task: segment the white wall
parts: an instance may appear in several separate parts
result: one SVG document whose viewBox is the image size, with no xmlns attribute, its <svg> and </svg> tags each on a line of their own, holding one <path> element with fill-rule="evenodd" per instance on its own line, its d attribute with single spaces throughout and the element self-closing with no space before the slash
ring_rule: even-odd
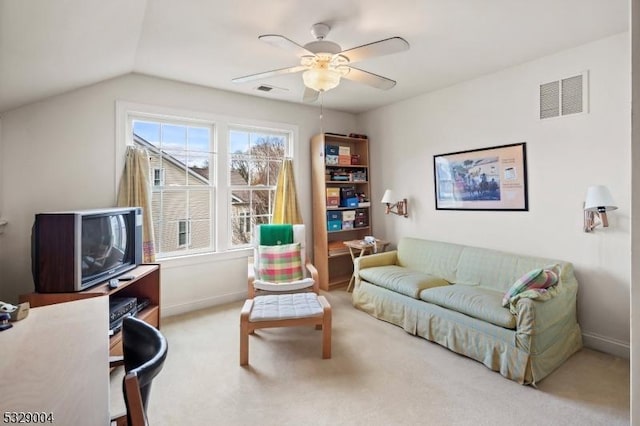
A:
<svg viewBox="0 0 640 426">
<path fill-rule="evenodd" d="M 0 300 L 16 302 L 19 294 L 34 291 L 30 270 L 30 231 L 35 212 L 103 207 L 114 205 L 116 192 L 115 101 L 119 100 L 243 118 L 292 124 L 298 126 L 299 174 L 296 179 L 305 224 L 311 222 L 311 214 L 309 141 L 312 135 L 320 131 L 319 106 L 306 106 L 243 95 L 139 75 L 127 75 L 29 105 L 3 114 L 0 135 L 4 148 L 0 162 L 0 169 L 3 191 L 0 205 L 6 206 L 3 215 L 11 222 L 0 239 Z M 246 293 L 247 251 L 238 255 L 206 256 L 162 263 L 162 299 L 163 315 L 170 314 L 244 297 Z M 324 128 L 337 132 L 352 132 L 356 118 L 350 114 L 325 110 L 323 117 Z"/>
<path fill-rule="evenodd" d="M 409 198 L 409 219 L 383 215 L 382 208 L 374 209 L 374 228 L 377 236 L 394 241 L 408 235 L 560 259 L 573 262 L 580 285 L 578 300 L 578 314 L 586 345 L 623 356 L 629 357 L 630 225 L 630 48 L 629 33 L 611 37 L 512 68 L 363 114 L 358 117 L 358 123 L 371 139 L 373 201 L 379 200 L 385 188 L 393 188 L 397 195 Z M 433 180 L 433 155 L 518 142 L 527 142 L 529 212 L 435 211 Z M 577 74 L 588 69 L 590 78 L 590 113 L 540 121 L 537 117 L 538 84 Z M 607 184 L 620 208 L 610 215 L 610 228 L 590 233 L 583 233 L 581 207 L 587 187 L 593 184 Z"/>
<path fill-rule="evenodd" d="M 640 195 L 636 189 L 635 194 L 632 190 L 632 216 L 631 227 L 632 231 L 631 248 L 631 296 L 630 300 L 631 308 L 631 425 L 640 425 L 640 377 L 637 373 L 640 369 L 640 327 L 632 325 L 640 319 L 640 290 L 639 286 L 640 274 Z M 640 160 L 640 0 L 632 0 L 631 5 L 631 26 L 632 39 L 631 43 L 632 69 L 632 123 L 631 158 L 632 164 L 638 164 Z M 640 169 L 636 167 L 632 169 L 632 185 L 636 187 L 640 186 Z"/>
</svg>

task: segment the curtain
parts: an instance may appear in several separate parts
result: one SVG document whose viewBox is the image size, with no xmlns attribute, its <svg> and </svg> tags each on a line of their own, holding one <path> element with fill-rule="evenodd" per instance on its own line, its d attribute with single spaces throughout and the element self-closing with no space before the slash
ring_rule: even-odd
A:
<svg viewBox="0 0 640 426">
<path fill-rule="evenodd" d="M 302 224 L 302 217 L 298 205 L 295 187 L 295 181 L 293 171 L 293 164 L 291 158 L 284 158 L 278 178 L 275 195 L 272 224 Z"/>
<path fill-rule="evenodd" d="M 124 171 L 120 182 L 117 200 L 117 205 L 121 207 L 141 207 L 143 212 L 143 263 L 151 263 L 155 262 L 155 253 L 151 201 L 151 186 L 149 174 L 150 168 L 149 154 L 146 149 L 133 146 L 128 146 L 126 151 Z"/>
</svg>

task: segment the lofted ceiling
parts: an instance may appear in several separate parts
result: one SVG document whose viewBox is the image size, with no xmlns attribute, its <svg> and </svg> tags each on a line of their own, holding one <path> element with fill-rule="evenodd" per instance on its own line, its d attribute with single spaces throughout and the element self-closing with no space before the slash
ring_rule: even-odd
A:
<svg viewBox="0 0 640 426">
<path fill-rule="evenodd" d="M 324 107 L 355 113 L 366 111 L 611 35 L 627 31 L 629 24 L 629 1 L 623 0 L 268 0 L 0 0 L 0 112 L 80 87 L 132 72 L 284 101 L 301 102 L 304 89 L 300 73 L 240 84 L 230 81 L 235 77 L 297 65 L 299 60 L 292 52 L 274 47 L 257 39 L 260 34 L 280 34 L 302 45 L 313 40 L 310 30 L 312 24 L 323 21 L 332 27 L 327 39 L 336 42 L 346 49 L 398 35 L 410 43 L 410 50 L 392 55 L 368 59 L 356 64 L 360 68 L 398 81 L 394 88 L 384 91 L 343 79 L 338 87 L 323 94 Z M 269 93 L 255 90 L 261 84 L 277 87 Z"/>
</svg>

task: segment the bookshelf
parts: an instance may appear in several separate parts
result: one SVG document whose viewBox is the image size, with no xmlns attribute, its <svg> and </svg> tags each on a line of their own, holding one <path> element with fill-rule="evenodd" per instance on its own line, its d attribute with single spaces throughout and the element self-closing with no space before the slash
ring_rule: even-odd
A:
<svg viewBox="0 0 640 426">
<path fill-rule="evenodd" d="M 311 144 L 314 256 L 314 264 L 318 270 L 321 290 L 329 290 L 333 287 L 347 284 L 353 272 L 353 266 L 349 250 L 342 242 L 360 239 L 371 234 L 369 148 L 369 139 L 328 133 L 323 133 L 312 137 Z"/>
</svg>

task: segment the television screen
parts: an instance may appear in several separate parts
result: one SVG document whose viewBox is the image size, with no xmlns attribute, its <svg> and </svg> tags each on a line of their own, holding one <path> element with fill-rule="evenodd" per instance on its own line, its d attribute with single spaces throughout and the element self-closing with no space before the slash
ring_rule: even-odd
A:
<svg viewBox="0 0 640 426">
<path fill-rule="evenodd" d="M 118 215 L 87 217 L 84 219 L 82 229 L 81 257 L 82 261 L 81 268 L 81 273 L 83 280 L 87 278 L 119 267 L 128 261 L 126 255 L 128 247 L 127 234 L 127 223 L 123 214 Z"/>
</svg>

